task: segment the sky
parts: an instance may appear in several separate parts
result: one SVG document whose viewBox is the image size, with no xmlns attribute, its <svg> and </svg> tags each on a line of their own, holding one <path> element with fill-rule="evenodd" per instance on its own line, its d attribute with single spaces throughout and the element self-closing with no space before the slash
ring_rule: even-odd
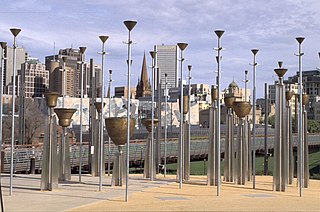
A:
<svg viewBox="0 0 320 212">
<path fill-rule="evenodd" d="M 147 56 L 147 63 L 151 67 L 151 59 L 149 52 L 156 45 L 173 45 L 180 42 L 185 42 L 189 44 L 185 51 L 184 74 L 183 79 L 187 78 L 187 65 L 192 64 L 192 83 L 215 84 L 215 79 L 217 67 L 216 56 L 217 38 L 214 31 L 218 29 L 226 30 L 221 39 L 221 44 L 224 49 L 221 53 L 222 57 L 221 66 L 221 89 L 226 88 L 233 79 L 240 87 L 244 87 L 244 71 L 248 70 L 249 83 L 248 87 L 252 88 L 253 74 L 253 67 L 249 64 L 253 62 L 252 48 L 260 49 L 257 55 L 258 64 L 256 71 L 257 98 L 264 96 L 264 83 L 272 84 L 277 78 L 273 70 L 278 67 L 277 62 L 281 60 L 284 67 L 289 69 L 286 76 L 293 76 L 298 70 L 298 57 L 294 55 L 298 50 L 298 44 L 295 38 L 301 36 L 306 38 L 301 47 L 304 54 L 302 58 L 303 70 L 315 70 L 320 64 L 318 53 L 320 49 L 320 0 L 185 0 L 116 0 L 11 0 L 1 0 L 0 17 L 0 41 L 6 41 L 11 46 L 14 40 L 9 30 L 12 26 L 23 29 L 17 38 L 17 44 L 24 47 L 31 57 L 39 58 L 43 63 L 45 56 L 54 54 L 54 42 L 56 54 L 59 49 L 73 47 L 86 46 L 86 60 L 93 58 L 97 64 L 101 64 L 101 56 L 96 53 L 102 50 L 99 35 L 109 35 L 106 45 L 106 51 L 110 54 L 106 55 L 105 70 L 106 76 L 109 69 L 113 70 L 113 86 L 125 86 L 127 82 L 127 45 L 122 42 L 128 40 L 128 32 L 122 21 L 134 19 L 138 22 L 131 35 L 133 41 L 132 52 L 133 65 L 132 70 L 131 85 L 135 86 L 140 75 L 144 51 Z M 149 76 L 151 76 L 151 68 L 148 68 Z"/>
</svg>

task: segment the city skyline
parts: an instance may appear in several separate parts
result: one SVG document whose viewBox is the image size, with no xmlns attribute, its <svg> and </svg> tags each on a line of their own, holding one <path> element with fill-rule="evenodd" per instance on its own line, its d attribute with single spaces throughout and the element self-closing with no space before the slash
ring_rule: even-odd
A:
<svg viewBox="0 0 320 212">
<path fill-rule="evenodd" d="M 275 0 L 268 1 L 268 4 L 258 1 L 201 1 L 201 3 L 194 1 L 146 1 L 136 0 L 131 2 L 123 1 L 110 2 L 100 1 L 89 2 L 81 1 L 47 1 L 27 0 L 20 2 L 4 0 L 0 11 L 1 15 L 0 26 L 0 41 L 6 41 L 11 47 L 13 39 L 9 29 L 13 27 L 17 27 L 23 29 L 17 38 L 18 45 L 24 47 L 31 57 L 38 57 L 43 64 L 45 56 L 55 54 L 61 49 L 71 47 L 87 46 L 86 61 L 93 57 L 97 64 L 101 64 L 101 57 L 97 54 L 101 49 L 101 42 L 97 36 L 104 34 L 110 36 L 106 44 L 107 51 L 105 73 L 108 80 L 107 70 L 112 69 L 114 81 L 113 86 L 125 86 L 127 69 L 126 63 L 127 55 L 126 45 L 121 42 L 127 40 L 127 31 L 122 21 L 131 19 L 137 20 L 138 24 L 132 32 L 132 39 L 136 44 L 132 47 L 133 65 L 131 82 L 133 86 L 140 75 L 141 65 L 144 51 L 148 52 L 153 49 L 153 45 L 174 45 L 179 42 L 185 42 L 189 44 L 185 51 L 184 74 L 183 79 L 187 77 L 187 65 L 192 63 L 192 83 L 203 83 L 212 85 L 215 81 L 215 71 L 217 67 L 215 57 L 217 53 L 213 50 L 217 45 L 217 38 L 213 30 L 224 29 L 225 33 L 222 37 L 222 45 L 225 49 L 222 53 L 222 78 L 221 87 L 225 89 L 234 78 L 239 87 L 243 87 L 244 69 L 249 71 L 249 83 L 248 88 L 252 88 L 252 66 L 248 65 L 254 60 L 251 49 L 258 48 L 257 61 L 260 65 L 257 68 L 257 96 L 263 98 L 264 82 L 273 83 L 277 78 L 273 71 L 277 66 L 277 61 L 282 60 L 285 68 L 289 69 L 285 77 L 294 75 L 298 70 L 298 58 L 293 54 L 298 52 L 298 44 L 294 38 L 302 35 L 306 38 L 302 45 L 303 53 L 303 70 L 315 70 L 320 64 L 318 53 L 320 49 L 317 45 L 320 39 L 320 16 L 317 10 L 320 6 L 320 2 L 315 0 L 309 1 L 296 1 L 288 0 L 279 2 Z M 151 66 L 151 58 L 147 55 L 147 67 Z M 151 75 L 151 68 L 148 68 L 148 74 Z"/>
</svg>

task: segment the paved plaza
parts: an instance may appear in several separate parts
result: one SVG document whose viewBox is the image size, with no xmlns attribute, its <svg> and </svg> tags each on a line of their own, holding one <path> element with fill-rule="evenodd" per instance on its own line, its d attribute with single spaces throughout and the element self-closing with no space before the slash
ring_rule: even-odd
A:
<svg viewBox="0 0 320 212">
<path fill-rule="evenodd" d="M 111 177 L 103 177 L 103 191 L 99 192 L 99 178 L 86 175 L 82 175 L 82 183 L 78 183 L 78 175 L 73 175 L 72 180 L 59 185 L 59 189 L 52 191 L 40 191 L 40 175 L 15 175 L 13 183 L 13 195 L 9 196 L 9 175 L 2 175 L 2 186 L 5 211 L 320 211 L 320 180 L 310 180 L 310 188 L 303 190 L 303 197 L 299 197 L 299 189 L 295 184 L 289 186 L 288 192 L 276 192 L 272 190 L 272 177 L 256 176 L 256 189 L 252 189 L 252 182 L 245 186 L 240 186 L 229 183 L 222 182 L 221 191 L 221 196 L 216 197 L 216 187 L 206 186 L 206 176 L 191 176 L 191 180 L 183 185 L 182 189 L 179 189 L 179 184 L 175 182 L 175 175 L 168 175 L 164 179 L 162 174 L 157 176 L 157 180 L 153 181 L 143 179 L 142 175 L 130 175 L 129 188 L 129 202 L 124 202 L 125 190 L 125 186 L 121 187 L 110 187 Z"/>
</svg>

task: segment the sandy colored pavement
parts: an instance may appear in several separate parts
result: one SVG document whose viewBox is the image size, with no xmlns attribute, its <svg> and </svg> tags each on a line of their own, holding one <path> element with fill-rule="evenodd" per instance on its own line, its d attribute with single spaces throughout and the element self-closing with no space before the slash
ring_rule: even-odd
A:
<svg viewBox="0 0 320 212">
<path fill-rule="evenodd" d="M 123 197 L 118 197 L 107 200 L 100 201 L 95 203 L 72 209 L 71 211 L 320 211 L 320 180 L 310 180 L 310 188 L 303 189 L 303 197 L 299 197 L 299 188 L 296 184 L 290 185 L 287 192 L 276 192 L 272 190 L 272 177 L 256 176 L 256 189 L 252 189 L 252 182 L 245 186 L 241 186 L 223 182 L 221 188 L 221 195 L 216 197 L 216 187 L 206 186 L 206 176 L 193 176 L 189 183 L 184 183 L 182 189 L 179 189 L 179 184 L 175 182 L 167 184 L 163 184 L 158 187 L 146 189 L 129 195 L 129 201 L 125 202 Z M 175 176 L 170 176 L 166 179 L 159 175 L 157 179 L 159 181 L 172 179 L 172 182 Z"/>
</svg>

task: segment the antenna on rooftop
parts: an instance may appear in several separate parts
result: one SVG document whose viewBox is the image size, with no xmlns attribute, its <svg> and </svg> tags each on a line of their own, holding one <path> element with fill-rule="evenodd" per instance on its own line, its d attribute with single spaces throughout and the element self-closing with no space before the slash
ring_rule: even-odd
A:
<svg viewBox="0 0 320 212">
<path fill-rule="evenodd" d="M 54 40 L 53 47 L 53 61 L 56 61 L 55 54 L 55 42 Z"/>
</svg>

